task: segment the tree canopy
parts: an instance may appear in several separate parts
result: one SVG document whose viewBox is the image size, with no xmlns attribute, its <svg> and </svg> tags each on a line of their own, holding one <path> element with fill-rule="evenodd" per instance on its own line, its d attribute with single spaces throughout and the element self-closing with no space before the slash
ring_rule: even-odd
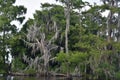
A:
<svg viewBox="0 0 120 80">
<path fill-rule="evenodd" d="M 80 0 L 54 0 L 59 2 L 64 5 L 51 4 L 47 3 L 41 5 L 42 10 L 36 10 L 35 15 L 33 13 L 34 19 L 30 19 L 25 23 L 20 31 L 17 31 L 16 26 L 11 24 L 12 21 L 16 20 L 22 23 L 24 19 L 23 13 L 25 15 L 27 9 L 22 6 L 14 6 L 15 0 L 6 0 L 4 1 L 0 0 L 0 33 L 1 31 L 0 40 L 0 65 L 0 73 L 9 71 L 14 72 L 20 72 L 29 74 L 44 73 L 47 75 L 52 72 L 56 73 L 60 73 L 70 75 L 79 76 L 83 76 L 83 78 L 87 79 L 114 80 L 112 79 L 119 80 L 120 78 L 120 50 L 120 17 L 119 0 L 100 0 L 104 3 L 101 5 L 91 5 L 87 2 Z M 8 54 L 11 54 L 13 58 L 10 66 L 12 67 L 8 71 Z M 109 12 L 107 17 L 103 16 L 102 13 L 106 11 Z M 88 6 L 91 8 L 88 10 L 83 10 L 84 6 Z M 6 67 L 3 66 L 6 65 Z"/>
</svg>

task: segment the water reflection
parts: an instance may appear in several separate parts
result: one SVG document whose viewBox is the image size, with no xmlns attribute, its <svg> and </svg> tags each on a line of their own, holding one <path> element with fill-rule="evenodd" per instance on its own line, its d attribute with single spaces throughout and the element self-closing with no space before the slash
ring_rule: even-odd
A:
<svg viewBox="0 0 120 80">
<path fill-rule="evenodd" d="M 13 80 L 15 78 L 12 76 L 8 75 L 6 78 L 6 80 Z"/>
<path fill-rule="evenodd" d="M 8 76 L 6 77 L 0 77 L 0 80 L 68 80 L 64 77 L 30 77 L 24 76 L 26 77 L 20 76 Z M 73 78 L 73 80 L 82 80 L 79 78 Z"/>
</svg>

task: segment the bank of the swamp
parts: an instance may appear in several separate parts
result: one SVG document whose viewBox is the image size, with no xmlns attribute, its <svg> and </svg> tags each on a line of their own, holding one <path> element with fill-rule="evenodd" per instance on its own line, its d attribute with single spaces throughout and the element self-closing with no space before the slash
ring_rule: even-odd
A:
<svg viewBox="0 0 120 80">
<path fill-rule="evenodd" d="M 29 76 L 38 77 L 63 77 L 67 79 L 67 80 L 71 80 L 75 77 L 77 77 L 82 78 L 83 76 L 84 75 L 71 74 L 65 74 L 61 73 L 47 72 L 48 73 L 42 72 L 30 73 L 16 72 L 10 72 L 9 75 L 14 76 L 26 76 L 31 77 Z"/>
</svg>

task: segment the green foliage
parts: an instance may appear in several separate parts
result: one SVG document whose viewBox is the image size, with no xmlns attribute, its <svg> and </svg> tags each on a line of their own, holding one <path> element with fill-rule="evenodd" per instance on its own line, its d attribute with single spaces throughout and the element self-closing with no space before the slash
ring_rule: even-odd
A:
<svg viewBox="0 0 120 80">
<path fill-rule="evenodd" d="M 36 70 L 32 69 L 27 69 L 27 70 L 23 72 L 26 74 L 36 74 Z"/>
<path fill-rule="evenodd" d="M 61 53 L 57 54 L 57 56 L 56 60 L 62 62 L 66 62 L 67 61 L 69 57 L 67 56 L 68 55 L 63 52 L 59 52 Z"/>
<path fill-rule="evenodd" d="M 115 75 L 115 79 L 118 80 L 120 79 L 120 72 L 117 72 Z"/>
<path fill-rule="evenodd" d="M 110 7 L 107 5 L 97 6 L 99 5 L 94 5 L 89 10 L 84 12 L 79 15 L 79 13 L 75 12 L 72 9 L 71 12 L 70 31 L 68 36 L 69 40 L 68 39 L 69 43 L 68 45 L 70 50 L 68 54 L 64 54 L 64 48 L 62 52 L 60 49 L 56 49 L 58 50 L 54 52 L 53 53 L 56 58 L 55 61 L 59 64 L 58 71 L 59 72 L 65 73 L 70 72 L 72 73 L 77 69 L 76 73 L 77 72 L 83 74 L 90 75 L 90 78 L 96 79 L 98 78 L 103 79 L 103 77 L 111 77 L 110 73 L 111 74 L 114 76 L 113 72 L 117 69 L 118 69 L 117 66 L 116 61 L 118 61 L 117 55 L 119 54 L 119 42 L 115 42 L 114 40 L 110 42 L 108 42 L 106 41 L 106 37 L 107 37 L 105 33 L 106 29 L 105 27 L 107 18 L 103 17 L 100 13 L 106 10 L 110 10 L 112 11 Z M 49 30 L 50 26 L 52 26 L 54 21 L 56 21 L 59 31 L 60 29 L 59 37 L 55 44 L 56 44 L 61 47 L 65 47 L 64 45 L 65 33 L 64 34 L 65 27 L 66 22 L 65 24 L 64 8 L 61 6 L 53 5 L 46 3 L 48 4 L 42 4 L 43 11 L 36 11 L 36 13 L 34 15 L 35 20 L 32 20 L 30 24 L 35 21 L 37 25 L 41 25 L 43 28 L 43 33 L 44 31 L 47 35 L 47 39 L 50 39 L 54 32 L 51 31 L 53 30 Z M 80 8 L 85 4 L 81 1 L 79 0 L 77 1 L 70 1 L 74 4 L 73 5 L 72 7 L 80 10 Z M 116 12 L 117 8 L 112 10 L 114 11 L 112 12 Z M 114 28 L 117 26 L 113 25 L 112 24 L 112 28 Z M 65 1 L 60 0 L 65 4 L 66 4 Z M 27 25 L 26 24 L 26 28 L 27 30 L 27 26 L 29 27 L 29 25 Z M 48 23 L 49 25 L 49 26 L 45 24 Z M 52 68 L 52 65 L 49 66 Z M 108 74 L 107 72 L 108 70 Z"/>
<path fill-rule="evenodd" d="M 0 0 L 0 34 L 1 32 L 0 38 L 1 36 L 0 41 L 1 42 L 0 49 L 0 56 L 2 60 L 3 63 L 2 66 L 6 66 L 7 67 L 2 69 L 5 69 L 6 72 L 8 72 L 8 66 L 9 68 L 8 61 L 9 63 L 8 58 L 8 54 L 11 54 L 12 46 L 11 48 L 12 44 L 11 43 L 12 39 L 17 32 L 17 27 L 15 25 L 11 24 L 13 21 L 17 21 L 21 23 L 23 22 L 24 18 L 23 14 L 27 13 L 26 12 L 26 8 L 25 8 L 22 6 L 16 6 L 12 5 L 15 3 L 15 0 Z"/>
<path fill-rule="evenodd" d="M 23 59 L 15 58 L 12 60 L 11 66 L 11 70 L 14 72 L 20 72 L 25 69 L 26 65 L 26 64 L 23 63 L 22 60 Z"/>
<path fill-rule="evenodd" d="M 85 65 L 85 64 L 88 57 L 87 53 L 77 52 L 70 52 L 69 55 L 65 53 L 61 52 L 58 54 L 57 53 L 57 57 L 56 60 L 61 63 L 61 67 L 60 68 L 62 72 L 64 72 L 68 71 L 69 68 L 69 72 L 73 72 L 75 67 L 80 64 L 82 64 L 81 67 L 82 68 L 82 66 L 84 71 L 85 67 L 84 69 Z M 83 69 L 81 69 L 81 70 L 82 70 Z"/>
<path fill-rule="evenodd" d="M 35 14 L 34 15 L 34 19 L 29 19 L 25 24 L 21 30 L 22 31 L 18 32 L 16 27 L 17 26 L 9 24 L 13 21 L 16 20 L 22 23 L 24 19 L 24 16 L 20 16 L 26 13 L 26 9 L 22 6 L 13 6 L 15 0 L 6 0 L 4 1 L 0 0 L 0 32 L 3 33 L 0 37 L 0 73 L 5 73 L 9 65 L 4 63 L 7 61 L 4 56 L 8 56 L 8 52 L 5 50 L 9 49 L 11 54 L 13 58 L 12 65 L 12 71 L 20 71 L 25 69 L 29 64 L 23 60 L 23 55 L 25 55 L 32 60 L 37 59 L 36 63 L 33 64 L 39 63 L 37 64 L 39 65 L 32 65 L 36 68 L 40 68 L 40 71 L 42 69 L 44 61 L 42 59 L 43 57 L 40 51 L 36 51 L 35 54 L 30 54 L 32 48 L 28 48 L 25 44 L 26 36 L 31 25 L 35 25 L 37 28 L 41 27 L 40 30 L 42 32 L 45 34 L 45 39 L 44 43 L 46 48 L 57 45 L 57 48 L 53 51 L 50 50 L 52 55 L 48 52 L 48 55 L 50 59 L 47 64 L 49 64 L 49 68 L 48 69 L 52 70 L 56 70 L 56 72 L 68 73 L 75 73 L 79 75 L 84 75 L 90 79 L 111 80 L 115 79 L 119 80 L 120 76 L 119 67 L 120 69 L 120 42 L 119 37 L 120 39 L 119 22 L 119 15 L 115 15 L 120 13 L 119 12 L 119 7 L 115 6 L 117 4 L 110 2 L 108 0 L 103 3 L 105 4 L 101 6 L 97 5 L 92 6 L 81 0 L 69 0 L 67 1 L 71 1 L 69 3 L 65 2 L 68 0 L 58 0 L 64 4 L 65 6 L 62 6 L 54 4 L 50 4 L 48 3 L 42 4 L 42 10 L 37 10 Z M 65 10 L 64 10 L 66 6 L 69 7 L 70 6 L 70 27 L 68 35 L 68 42 L 69 52 L 67 55 L 65 52 L 65 31 L 66 21 Z M 34 74 L 38 71 L 30 67 L 30 69 L 26 70 L 25 73 L 28 74 Z M 107 17 L 103 17 L 101 12 L 107 11 L 105 10 L 109 10 L 112 14 Z M 82 7 L 83 7 L 86 5 L 90 6 L 90 9 L 86 11 L 80 11 Z M 56 31 L 59 33 L 55 35 L 55 41 L 48 41 L 52 38 Z M 33 47 L 35 49 L 40 49 L 40 47 L 35 47 L 38 45 L 32 41 L 29 42 L 35 44 Z M 41 36 L 42 35 L 38 35 L 34 37 L 34 41 L 35 39 Z M 31 29 L 31 35 L 34 35 L 35 31 L 34 33 Z M 39 42 L 42 40 L 39 38 L 38 41 Z M 39 55 L 39 59 L 37 58 Z M 39 32 L 39 30 L 36 30 L 37 31 Z M 50 44 L 47 46 L 45 45 Z M 110 40 L 107 39 L 109 38 Z"/>
<path fill-rule="evenodd" d="M 71 57 L 70 60 L 70 62 L 74 64 L 74 63 L 79 64 L 80 63 L 84 63 L 84 60 L 85 62 L 88 56 L 87 53 L 77 52 L 73 52 L 70 57 Z"/>
<path fill-rule="evenodd" d="M 2 62 L 0 62 L 1 66 L 0 64 L 0 74 L 2 74 L 6 73 L 5 66 L 6 65 Z"/>
</svg>

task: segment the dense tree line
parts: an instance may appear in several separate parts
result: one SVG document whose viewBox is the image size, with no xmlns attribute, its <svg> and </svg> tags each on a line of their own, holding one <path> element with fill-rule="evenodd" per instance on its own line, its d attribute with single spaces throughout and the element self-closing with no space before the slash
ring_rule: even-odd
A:
<svg viewBox="0 0 120 80">
<path fill-rule="evenodd" d="M 12 43 L 11 43 L 13 40 L 14 36 L 18 34 L 17 29 L 17 28 L 14 24 L 10 24 L 14 21 L 17 21 L 21 23 L 22 23 L 22 22 L 24 19 L 23 13 L 24 15 L 26 12 L 26 8 L 25 8 L 22 6 L 13 6 L 13 5 L 15 2 L 15 0 L 0 0 L 0 45 L 1 43 L 0 48 L 0 72 L 7 72 L 8 70 L 8 66 L 9 62 L 8 58 L 9 54 L 11 54 L 12 47 Z"/>
<path fill-rule="evenodd" d="M 0 33 L 1 31 L 0 40 L 0 73 L 4 73 L 8 72 L 8 68 L 9 64 L 8 55 L 11 54 L 13 58 L 11 64 L 11 72 L 35 73 L 44 73 L 48 74 L 49 72 L 56 73 L 61 73 L 74 75 L 79 76 L 83 76 L 89 79 L 101 79 L 111 80 L 116 79 L 114 80 L 120 79 L 120 23 L 120 17 L 119 0 L 102 0 L 103 4 L 98 6 L 97 4 L 91 5 L 87 2 L 83 2 L 82 0 L 55 0 L 60 2 L 62 4 L 60 5 L 46 3 L 41 5 L 42 10 L 37 10 L 34 15 L 34 19 L 30 19 L 25 23 L 20 31 L 17 30 L 16 26 L 11 24 L 12 21 L 19 21 L 21 24 L 24 19 L 23 13 L 24 14 L 26 13 L 26 9 L 22 6 L 14 6 L 15 0 L 8 0 L 4 1 L 0 0 Z M 107 17 L 103 16 L 102 13 L 106 11 L 109 12 Z M 86 5 L 91 9 L 87 10 L 82 10 Z"/>
</svg>

